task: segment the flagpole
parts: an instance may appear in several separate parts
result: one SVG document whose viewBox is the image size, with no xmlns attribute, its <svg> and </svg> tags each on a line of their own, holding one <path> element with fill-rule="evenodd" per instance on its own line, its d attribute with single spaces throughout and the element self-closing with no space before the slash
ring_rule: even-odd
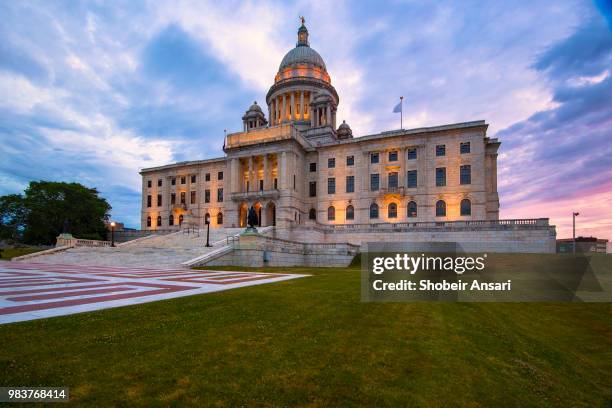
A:
<svg viewBox="0 0 612 408">
<path fill-rule="evenodd" d="M 400 105 L 401 103 L 400 110 L 400 130 L 403 130 L 403 96 L 400 96 Z"/>
</svg>

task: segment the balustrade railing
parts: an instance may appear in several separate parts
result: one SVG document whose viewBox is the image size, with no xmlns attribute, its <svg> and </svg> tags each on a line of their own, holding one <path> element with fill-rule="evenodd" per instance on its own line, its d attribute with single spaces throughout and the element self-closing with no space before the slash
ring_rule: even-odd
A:
<svg viewBox="0 0 612 408">
<path fill-rule="evenodd" d="M 536 219 L 517 219 L 495 220 L 477 220 L 455 221 L 436 221 L 414 222 L 381 223 L 363 224 L 317 224 L 321 229 L 328 230 L 390 230 L 404 228 L 458 228 L 481 227 L 499 227 L 501 228 L 510 226 L 532 226 L 545 227 L 549 226 L 549 218 L 538 218 Z"/>
</svg>

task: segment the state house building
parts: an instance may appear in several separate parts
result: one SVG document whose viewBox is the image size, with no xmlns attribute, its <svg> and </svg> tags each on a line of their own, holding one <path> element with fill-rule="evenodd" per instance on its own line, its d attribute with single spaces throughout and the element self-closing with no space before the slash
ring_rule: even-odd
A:
<svg viewBox="0 0 612 408">
<path fill-rule="evenodd" d="M 262 226 L 274 225 L 280 228 L 314 225 L 335 225 L 477 220 L 497 220 L 499 213 L 497 186 L 497 152 L 501 142 L 487 137 L 487 123 L 479 121 L 408 130 L 394 130 L 355 138 L 347 122 L 339 123 L 336 113 L 340 100 L 322 58 L 309 44 L 308 29 L 301 23 L 296 46 L 284 56 L 266 97 L 265 113 L 260 104 L 253 103 L 244 114 L 242 132 L 227 134 L 224 150 L 225 157 L 172 164 L 142 170 L 142 229 L 179 229 L 182 224 L 203 228 L 206 214 L 211 217 L 211 227 L 246 227 L 247 209 L 254 205 Z"/>
</svg>

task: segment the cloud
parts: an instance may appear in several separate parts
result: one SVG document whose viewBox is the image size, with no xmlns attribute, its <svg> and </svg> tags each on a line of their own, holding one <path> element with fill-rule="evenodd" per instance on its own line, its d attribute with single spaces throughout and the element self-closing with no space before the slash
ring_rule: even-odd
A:
<svg viewBox="0 0 612 408">
<path fill-rule="evenodd" d="M 472 0 L 461 2 L 355 2 L 299 1 L 223 2 L 181 0 L 176 2 L 131 2 L 122 4 L 93 2 L 1 2 L 0 99 L 0 194 L 19 191 L 32 179 L 76 180 L 98 188 L 114 206 L 113 216 L 132 226 L 139 226 L 140 196 L 139 167 L 222 156 L 223 129 L 240 130 L 241 116 L 254 99 L 265 106 L 264 98 L 284 54 L 295 45 L 298 16 L 305 15 L 312 46 L 323 56 L 340 98 L 338 120 L 346 119 L 356 136 L 397 128 L 400 118 L 391 110 L 403 94 L 405 128 L 485 119 L 490 123 L 489 133 L 502 139 L 499 175 L 503 216 L 547 216 L 546 206 L 572 202 L 591 195 L 604 203 L 606 191 L 598 190 L 610 175 L 609 131 L 610 127 L 610 9 L 607 1 L 587 2 L 534 0 L 488 3 Z M 589 210 L 599 215 L 603 205 Z"/>
<path fill-rule="evenodd" d="M 569 235 L 568 222 L 573 211 L 580 211 L 582 215 L 581 222 L 585 232 L 611 239 L 612 214 L 609 210 L 612 198 L 612 146 L 609 141 L 612 127 L 612 79 L 609 74 L 609 69 L 612 64 L 612 34 L 601 16 L 595 15 L 564 40 L 552 46 L 540 55 L 533 67 L 545 74 L 548 82 L 552 85 L 555 108 L 537 112 L 524 121 L 519 122 L 497 133 L 503 142 L 503 152 L 500 156 L 500 193 L 506 208 L 502 208 L 502 214 L 525 217 L 534 216 L 530 211 L 538 210 L 541 216 L 551 216 L 559 226 L 558 235 L 565 238 Z"/>
</svg>

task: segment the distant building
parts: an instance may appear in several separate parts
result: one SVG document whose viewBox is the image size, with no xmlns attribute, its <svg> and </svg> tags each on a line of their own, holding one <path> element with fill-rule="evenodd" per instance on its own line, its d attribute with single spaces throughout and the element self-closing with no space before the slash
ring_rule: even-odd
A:
<svg viewBox="0 0 612 408">
<path fill-rule="evenodd" d="M 607 253 L 607 249 L 608 239 L 599 239 L 595 237 L 576 237 L 576 253 Z M 557 239 L 557 253 L 573 253 L 573 238 L 568 238 L 566 239 Z"/>
</svg>

